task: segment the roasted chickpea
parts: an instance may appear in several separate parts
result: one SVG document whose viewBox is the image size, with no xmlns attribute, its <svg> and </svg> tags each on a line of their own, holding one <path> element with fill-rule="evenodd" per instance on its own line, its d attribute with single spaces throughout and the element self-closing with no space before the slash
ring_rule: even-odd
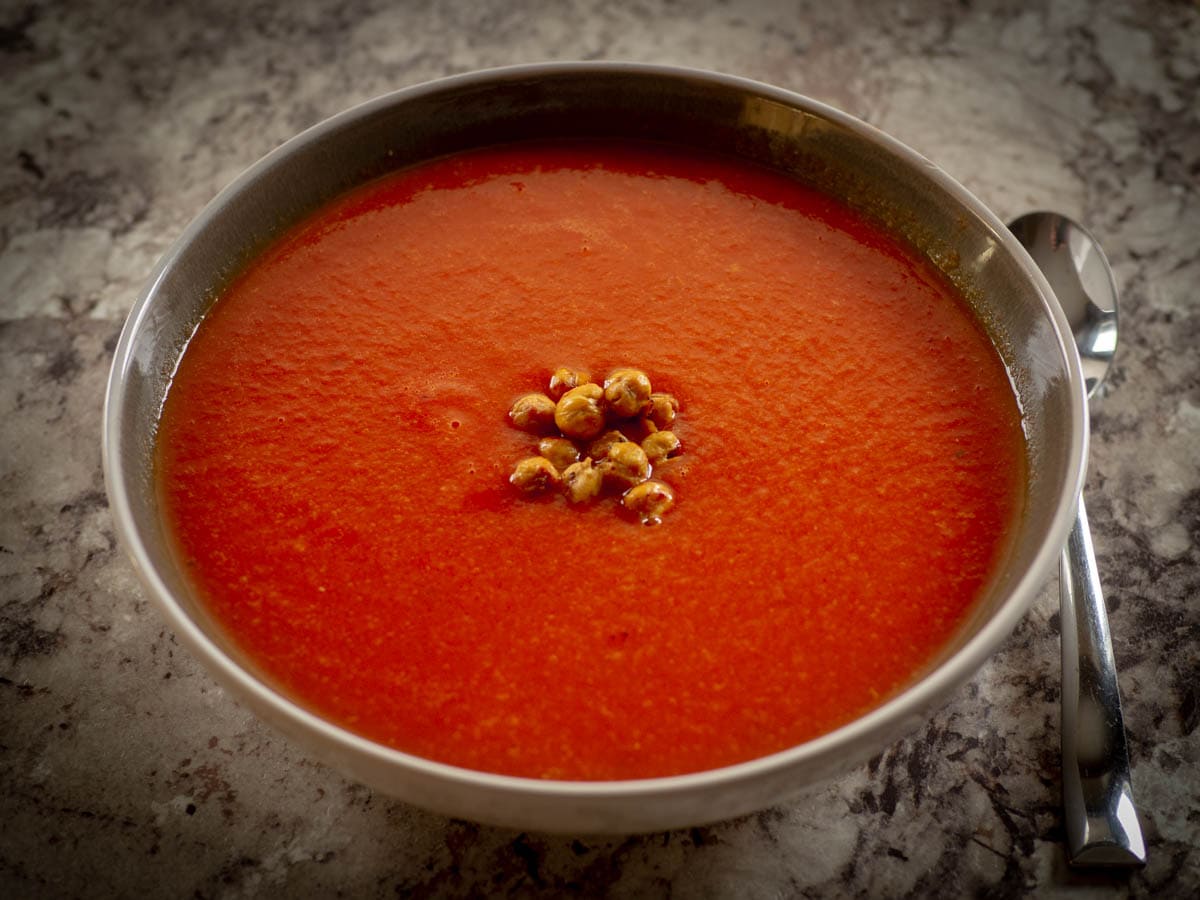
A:
<svg viewBox="0 0 1200 900">
<path fill-rule="evenodd" d="M 538 448 L 539 455 L 551 462 L 560 472 L 579 460 L 580 452 L 574 443 L 567 439 L 559 437 L 544 437 L 539 441 Z"/>
<path fill-rule="evenodd" d="M 613 371 L 604 384 L 604 396 L 609 409 L 619 417 L 634 417 L 643 411 L 649 401 L 651 394 L 651 383 L 645 373 L 637 369 L 622 368 Z"/>
<path fill-rule="evenodd" d="M 618 430 L 610 430 L 601 435 L 588 446 L 587 455 L 593 459 L 599 461 L 607 457 L 609 449 L 615 444 L 628 442 L 628 438 Z"/>
<path fill-rule="evenodd" d="M 527 394 L 517 399 L 509 410 L 508 417 L 510 422 L 515 428 L 535 433 L 541 433 L 551 429 L 554 423 L 555 415 L 555 404 L 550 398 L 540 394 Z"/>
<path fill-rule="evenodd" d="M 605 460 L 601 463 L 605 476 L 622 485 L 633 485 L 648 479 L 650 472 L 650 464 L 646 454 L 638 444 L 627 441 L 611 445 Z"/>
<path fill-rule="evenodd" d="M 565 437 L 580 440 L 590 440 L 600 434 L 604 427 L 605 418 L 602 406 L 603 391 L 597 384 L 589 383 L 568 390 L 559 400 L 554 411 L 554 422 Z"/>
<path fill-rule="evenodd" d="M 654 480 L 646 480 L 629 489 L 622 498 L 622 502 L 626 509 L 637 515 L 644 525 L 659 524 L 663 515 L 673 506 L 675 501 L 674 492 L 666 483 Z"/>
<path fill-rule="evenodd" d="M 558 367 L 550 377 L 548 392 L 551 398 L 557 401 L 568 391 L 591 381 L 590 376 L 586 371 L 573 369 L 566 367 Z"/>
<path fill-rule="evenodd" d="M 649 404 L 645 413 L 645 417 L 648 423 L 654 427 L 650 430 L 668 429 L 673 423 L 679 408 L 679 403 L 672 394 L 656 392 L 650 395 Z"/>
<path fill-rule="evenodd" d="M 543 493 L 559 485 L 561 481 L 561 477 L 558 471 L 550 461 L 541 456 L 524 458 L 516 464 L 509 479 L 510 483 L 522 493 L 531 496 Z"/>
<path fill-rule="evenodd" d="M 590 458 L 586 458 L 571 465 L 563 472 L 562 478 L 563 490 L 568 501 L 572 503 L 579 503 L 588 501 L 595 498 L 601 490 L 603 479 L 602 472 L 594 466 L 593 462 Z"/>
<path fill-rule="evenodd" d="M 668 458 L 680 451 L 681 444 L 677 436 L 671 431 L 664 430 L 650 434 L 642 441 L 641 446 L 647 457 L 652 464 Z"/>
</svg>

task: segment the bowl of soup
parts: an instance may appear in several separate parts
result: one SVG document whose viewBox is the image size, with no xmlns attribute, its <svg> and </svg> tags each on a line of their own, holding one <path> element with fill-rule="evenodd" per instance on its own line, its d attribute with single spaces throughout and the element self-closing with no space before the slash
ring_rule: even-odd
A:
<svg viewBox="0 0 1200 900">
<path fill-rule="evenodd" d="M 254 165 L 205 208 L 167 253 L 131 312 L 115 354 L 105 413 L 105 472 L 116 527 L 146 589 L 175 632 L 237 700 L 353 779 L 440 813 L 526 829 L 616 834 L 706 823 L 762 808 L 872 755 L 917 726 L 1005 640 L 1048 576 L 1074 514 L 1086 446 L 1082 378 L 1064 318 L 1038 269 L 990 211 L 926 159 L 862 122 L 803 96 L 735 77 L 655 66 L 583 63 L 524 66 L 457 76 L 379 97 L 307 130 Z"/>
</svg>

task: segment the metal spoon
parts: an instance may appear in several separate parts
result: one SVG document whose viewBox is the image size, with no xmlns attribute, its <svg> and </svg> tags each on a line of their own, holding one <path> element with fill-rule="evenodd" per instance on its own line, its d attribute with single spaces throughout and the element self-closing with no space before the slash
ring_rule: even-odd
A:
<svg viewBox="0 0 1200 900">
<path fill-rule="evenodd" d="M 1084 504 L 1081 496 L 1077 516 L 1060 560 L 1063 785 L 1068 862 L 1077 866 L 1139 866 L 1145 863 L 1146 851 L 1133 800 L 1127 745 L 1112 645 Z M 1108 373 L 1116 347 L 1118 330 L 1117 291 L 1110 267 L 1098 243 L 1085 229 L 1062 215 L 1038 211 L 1017 218 L 1009 226 L 1047 278 L 1068 319 L 1081 359 L 1087 394 L 1090 398 Z"/>
</svg>

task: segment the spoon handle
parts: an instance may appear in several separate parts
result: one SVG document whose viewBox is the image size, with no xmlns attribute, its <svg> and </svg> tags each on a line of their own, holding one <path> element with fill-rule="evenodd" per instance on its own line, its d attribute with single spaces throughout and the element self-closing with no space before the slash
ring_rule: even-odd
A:
<svg viewBox="0 0 1200 900">
<path fill-rule="evenodd" d="M 1104 603 L 1084 504 L 1081 496 L 1077 516 L 1060 560 L 1061 636 L 1063 682 L 1062 725 L 1063 780 L 1068 859 L 1075 866 L 1139 866 L 1145 864 L 1145 845 L 1133 802 L 1128 752 L 1115 664 Z"/>
</svg>

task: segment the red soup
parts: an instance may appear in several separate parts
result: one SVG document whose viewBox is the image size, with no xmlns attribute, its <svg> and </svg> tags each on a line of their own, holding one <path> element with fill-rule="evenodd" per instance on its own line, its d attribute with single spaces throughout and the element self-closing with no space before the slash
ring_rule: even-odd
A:
<svg viewBox="0 0 1200 900">
<path fill-rule="evenodd" d="M 1000 562 L 1023 501 L 1025 453 L 1018 407 L 1000 358 L 955 291 L 928 263 L 838 202 L 768 170 L 649 145 L 568 143 L 514 145 L 459 155 L 396 173 L 347 195 L 296 227 L 238 277 L 205 318 L 184 354 L 164 406 L 158 438 L 158 490 L 195 590 L 230 637 L 279 690 L 347 729 L 404 751 L 459 766 L 538 778 L 621 779 L 695 772 L 776 752 L 841 726 L 910 684 L 950 641 Z M 572 505 L 552 492 L 530 502 L 508 483 L 514 462 L 536 451 L 537 438 L 511 427 L 506 415 L 516 396 L 546 389 L 547 375 L 560 365 L 586 367 L 597 380 L 617 366 L 636 366 L 678 400 L 681 454 L 654 467 L 677 501 L 656 526 L 616 513 L 619 497 Z"/>
</svg>

